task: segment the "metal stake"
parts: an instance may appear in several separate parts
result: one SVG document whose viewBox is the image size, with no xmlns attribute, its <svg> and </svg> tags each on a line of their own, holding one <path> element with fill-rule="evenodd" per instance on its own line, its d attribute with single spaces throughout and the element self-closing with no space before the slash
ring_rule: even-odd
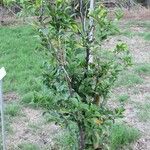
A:
<svg viewBox="0 0 150 150">
<path fill-rule="evenodd" d="M 2 80 L 0 80 L 0 103 L 1 115 L 1 119 L 2 133 L 2 140 L 3 150 L 6 150 L 5 139 L 5 135 L 4 122 L 4 113 L 3 109 L 4 111 L 3 105 L 4 107 L 3 103 L 2 90 Z"/>
</svg>

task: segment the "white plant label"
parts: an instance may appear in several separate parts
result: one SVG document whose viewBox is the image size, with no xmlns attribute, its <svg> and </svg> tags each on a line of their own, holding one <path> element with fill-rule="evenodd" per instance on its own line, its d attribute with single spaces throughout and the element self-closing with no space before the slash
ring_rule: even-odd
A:
<svg viewBox="0 0 150 150">
<path fill-rule="evenodd" d="M 6 73 L 5 68 L 3 66 L 0 70 L 0 80 L 1 80 L 5 77 Z"/>
</svg>

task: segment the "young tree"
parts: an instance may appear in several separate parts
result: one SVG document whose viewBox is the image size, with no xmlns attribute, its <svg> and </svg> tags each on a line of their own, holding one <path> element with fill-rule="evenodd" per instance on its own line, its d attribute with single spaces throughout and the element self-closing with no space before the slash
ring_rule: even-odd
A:
<svg viewBox="0 0 150 150">
<path fill-rule="evenodd" d="M 125 43 L 118 43 L 113 50 L 103 49 L 102 46 L 103 42 L 110 36 L 116 33 L 118 29 L 115 24 L 116 20 L 120 19 L 120 14 L 116 12 L 116 18 L 114 21 L 108 19 L 108 10 L 102 5 L 94 5 L 94 0 L 78 0 L 80 21 L 74 18 L 74 15 L 71 10 L 71 0 L 63 0 L 47 1 L 37 0 L 33 6 L 37 16 L 38 10 L 42 10 L 40 14 L 40 22 L 36 23 L 37 29 L 41 43 L 45 61 L 45 70 L 43 76 L 44 83 L 49 91 L 48 97 L 42 101 L 48 108 L 52 117 L 52 120 L 69 129 L 70 124 L 74 124 L 77 128 L 76 132 L 74 131 L 78 140 L 78 146 L 74 149 L 85 150 L 93 150 L 106 148 L 109 143 L 108 139 L 109 135 L 109 129 L 116 118 L 122 116 L 123 108 L 118 108 L 113 110 L 106 106 L 108 95 L 120 72 L 128 67 L 131 63 L 129 52 Z M 37 101 L 41 101 L 40 100 L 37 96 Z"/>
<path fill-rule="evenodd" d="M 114 24 L 114 21 L 108 20 L 108 12 L 104 6 L 94 6 L 94 0 L 86 1 L 88 0 L 78 0 L 80 13 L 80 21 L 74 19 L 67 0 L 57 0 L 53 3 L 47 2 L 43 3 L 44 9 L 44 13 L 38 31 L 45 51 L 48 59 L 47 58 L 46 65 L 47 69 L 44 74 L 44 83 L 51 90 L 50 99 L 52 103 L 51 107 L 51 111 L 54 121 L 63 124 L 67 127 L 73 122 L 77 127 L 78 147 L 79 150 L 88 149 L 100 149 L 105 147 L 109 143 L 108 138 L 109 134 L 108 130 L 115 118 L 120 116 L 123 110 L 120 108 L 113 110 L 106 107 L 107 97 L 119 73 L 131 64 L 128 48 L 124 43 L 119 43 L 114 50 L 103 50 L 102 45 L 103 41 L 107 39 L 107 37 L 112 35 L 118 30 Z M 115 21 L 121 17 L 117 12 Z M 88 7 L 90 3 L 90 10 Z"/>
</svg>

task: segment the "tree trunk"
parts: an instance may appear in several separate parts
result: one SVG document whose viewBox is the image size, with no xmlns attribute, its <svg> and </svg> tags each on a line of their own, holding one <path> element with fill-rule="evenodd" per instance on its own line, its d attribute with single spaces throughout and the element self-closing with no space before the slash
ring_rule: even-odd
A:
<svg viewBox="0 0 150 150">
<path fill-rule="evenodd" d="M 94 21 L 92 17 L 90 17 L 89 25 L 90 25 L 89 39 L 89 42 L 92 42 L 93 41 L 93 37 L 94 27 L 93 28 Z M 95 0 L 90 0 L 90 7 L 89 11 L 92 12 L 94 10 L 94 6 Z M 89 62 L 92 63 L 93 61 L 93 57 L 90 53 L 89 60 Z"/>
</svg>

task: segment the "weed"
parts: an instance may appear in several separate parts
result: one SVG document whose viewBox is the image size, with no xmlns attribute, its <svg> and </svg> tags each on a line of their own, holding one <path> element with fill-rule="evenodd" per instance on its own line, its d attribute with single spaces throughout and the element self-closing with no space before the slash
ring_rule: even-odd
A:
<svg viewBox="0 0 150 150">
<path fill-rule="evenodd" d="M 40 125 L 35 123 L 29 123 L 28 125 L 30 129 L 34 132 L 35 132 L 40 129 Z"/>
<path fill-rule="evenodd" d="M 143 81 L 139 75 L 131 73 L 124 73 L 124 75 L 123 73 L 121 77 L 120 75 L 120 77 L 116 83 L 115 86 L 130 86 L 128 87 L 134 86 L 134 85 L 143 83 Z"/>
<path fill-rule="evenodd" d="M 120 34 L 125 36 L 131 38 L 136 35 L 135 34 L 135 33 L 128 30 L 126 30 L 120 33 Z"/>
<path fill-rule="evenodd" d="M 147 122 L 149 119 L 150 121 L 150 103 L 146 103 L 142 105 L 137 105 L 138 111 L 138 116 L 140 120 L 140 121 Z"/>
<path fill-rule="evenodd" d="M 14 117 L 20 114 L 20 108 L 18 104 L 13 103 L 11 104 L 6 105 L 5 112 L 5 114 L 10 116 L 13 117 Z"/>
<path fill-rule="evenodd" d="M 139 22 L 138 24 L 143 27 L 149 29 L 150 27 L 150 21 L 141 21 L 143 22 Z"/>
<path fill-rule="evenodd" d="M 75 130 L 77 129 L 74 127 L 71 129 L 72 131 L 67 130 L 63 130 L 60 134 L 56 136 L 54 140 L 55 140 L 54 149 L 69 150 L 73 150 L 78 149 L 77 146 L 78 148 L 76 136 L 73 132 L 74 129 Z"/>
<path fill-rule="evenodd" d="M 129 95 L 125 94 L 121 95 L 118 97 L 119 102 L 125 102 L 129 99 Z"/>
<path fill-rule="evenodd" d="M 150 75 L 150 64 L 146 63 L 148 64 L 137 64 L 135 68 L 135 72 L 139 73 L 140 74 Z"/>
<path fill-rule="evenodd" d="M 144 38 L 144 40 L 148 40 L 149 42 L 150 38 L 150 34 L 149 30 L 150 26 L 150 22 L 148 21 L 136 22 L 138 21 L 134 22 L 136 21 L 132 22 L 134 21 L 129 21 L 126 25 L 127 29 L 125 31 L 121 32 L 121 35 L 127 36 L 127 37 L 131 38 L 135 36 L 139 36 Z M 139 33 L 131 31 L 130 32 L 128 28 L 132 25 L 133 26 L 134 25 L 136 29 L 136 26 L 138 26 L 144 29 L 143 32 L 139 32 Z"/>
<path fill-rule="evenodd" d="M 30 93 L 25 94 L 22 99 L 22 103 L 25 104 L 31 104 L 33 102 L 34 98 L 34 93 L 32 92 L 28 92 Z"/>
<path fill-rule="evenodd" d="M 144 37 L 144 39 L 150 41 L 150 32 L 148 33 L 146 33 Z"/>
<path fill-rule="evenodd" d="M 11 127 L 12 120 L 11 116 L 5 116 L 5 131 L 10 134 L 14 134 L 14 131 L 12 125 Z M 0 150 L 1 150 L 1 149 L 0 148 Z"/>
<path fill-rule="evenodd" d="M 137 21 L 133 20 L 135 21 L 127 21 L 129 22 L 125 25 L 128 27 L 132 25 L 134 25 L 142 27 L 148 29 L 150 28 L 150 21 Z"/>
<path fill-rule="evenodd" d="M 150 95 L 149 94 L 145 96 L 145 100 L 148 101 L 150 100 Z"/>
<path fill-rule="evenodd" d="M 123 146 L 128 145 L 128 144 L 133 142 L 137 140 L 139 138 L 140 134 L 138 130 L 130 127 L 126 125 L 122 124 L 114 124 L 112 127 L 110 136 L 111 146 L 111 150 L 118 150 L 122 149 Z"/>
<path fill-rule="evenodd" d="M 37 145 L 29 143 L 21 143 L 23 144 L 18 145 L 19 150 L 40 150 L 40 149 Z"/>
<path fill-rule="evenodd" d="M 133 94 L 137 95 L 138 94 L 140 93 L 139 89 L 135 88 L 134 90 L 133 88 Z"/>
</svg>

